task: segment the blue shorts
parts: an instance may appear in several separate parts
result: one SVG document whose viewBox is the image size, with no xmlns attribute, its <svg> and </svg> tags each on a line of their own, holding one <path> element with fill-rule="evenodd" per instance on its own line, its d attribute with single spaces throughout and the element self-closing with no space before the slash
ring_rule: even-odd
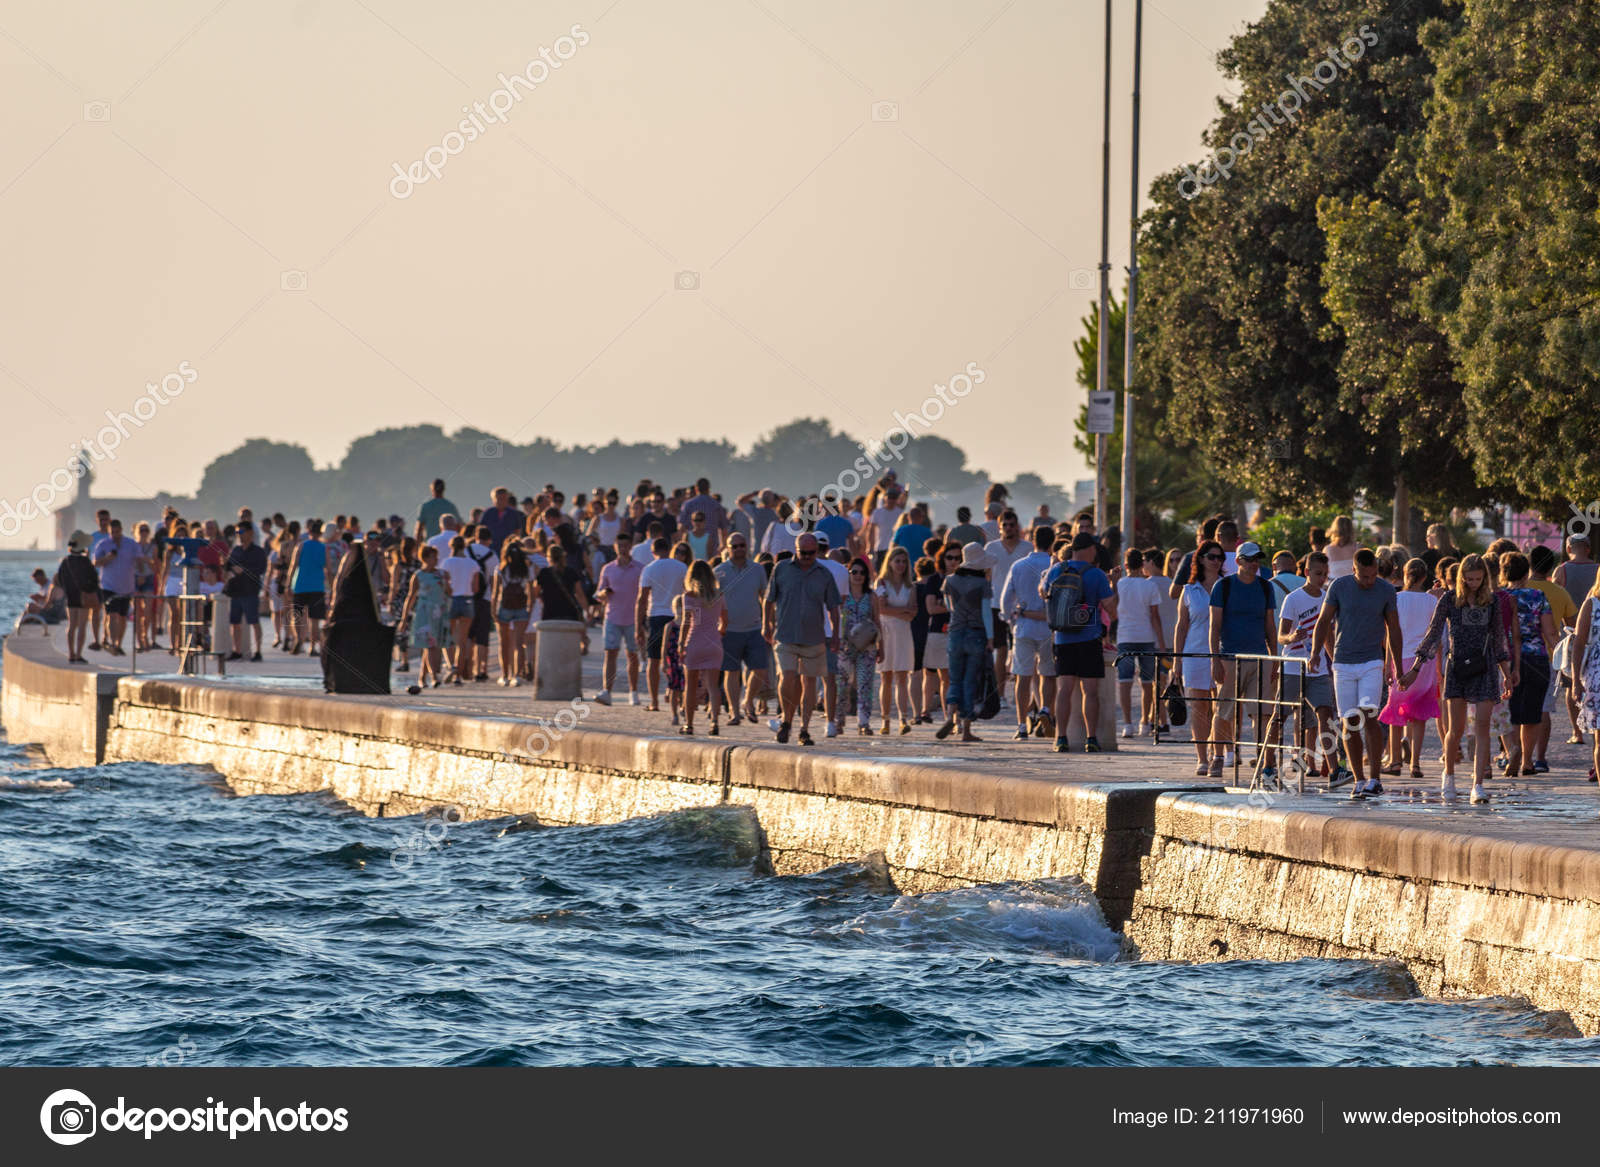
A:
<svg viewBox="0 0 1600 1167">
<path fill-rule="evenodd" d="M 473 615 L 473 596 L 452 596 L 450 602 L 449 619 L 470 619 Z"/>
<path fill-rule="evenodd" d="M 771 669 L 771 658 L 770 647 L 758 629 L 737 632 L 729 631 L 723 635 L 724 660 L 721 667 L 725 671 L 737 671 L 743 666 L 755 671 Z"/>
<path fill-rule="evenodd" d="M 253 593 L 249 595 L 230 597 L 229 618 L 230 625 L 246 624 L 255 625 L 259 623 L 259 593 Z"/>
<path fill-rule="evenodd" d="M 498 612 L 496 618 L 498 622 L 507 624 L 522 621 L 528 621 L 531 609 L 523 608 L 516 609 L 501 607 Z"/>
<path fill-rule="evenodd" d="M 605 651 L 617 651 L 626 646 L 627 652 L 637 656 L 637 647 L 634 625 L 619 625 L 606 621 L 603 625 L 604 647 Z"/>
<path fill-rule="evenodd" d="M 1149 683 L 1155 680 L 1157 658 L 1153 655 L 1156 647 L 1154 642 L 1127 642 L 1118 645 L 1117 677 L 1120 682 L 1132 682 L 1136 667 L 1141 682 Z M 1151 655 L 1128 656 L 1127 653 L 1142 653 Z"/>
</svg>

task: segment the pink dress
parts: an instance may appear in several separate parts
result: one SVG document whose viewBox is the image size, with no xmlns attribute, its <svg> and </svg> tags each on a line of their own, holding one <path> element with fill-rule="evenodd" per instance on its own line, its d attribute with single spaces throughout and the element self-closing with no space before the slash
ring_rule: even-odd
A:
<svg viewBox="0 0 1600 1167">
<path fill-rule="evenodd" d="M 695 595 L 685 592 L 684 597 L 685 620 L 689 625 L 689 634 L 683 657 L 683 668 L 701 670 L 721 670 L 723 655 L 722 639 L 718 626 L 725 602 L 722 596 L 708 602 Z"/>
</svg>

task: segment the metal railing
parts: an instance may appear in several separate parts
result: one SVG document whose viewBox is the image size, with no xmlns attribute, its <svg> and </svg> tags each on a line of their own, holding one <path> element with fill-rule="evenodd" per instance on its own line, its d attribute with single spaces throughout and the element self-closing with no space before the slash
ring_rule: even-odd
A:
<svg viewBox="0 0 1600 1167">
<path fill-rule="evenodd" d="M 1191 697 L 1182 683 L 1181 661 L 1195 659 L 1235 663 L 1228 678 L 1231 690 L 1228 697 L 1234 712 L 1232 739 L 1190 737 L 1181 740 L 1169 734 L 1168 739 L 1210 747 L 1221 746 L 1233 751 L 1233 785 L 1238 787 L 1246 746 L 1255 747 L 1248 788 L 1252 791 L 1268 787 L 1282 791 L 1286 769 L 1295 781 L 1297 793 L 1304 793 L 1309 753 L 1306 747 L 1309 729 L 1320 726 L 1319 716 L 1303 691 L 1293 699 L 1283 697 L 1284 663 L 1300 664 L 1302 683 L 1308 657 L 1266 654 L 1197 653 L 1149 650 L 1119 651 L 1116 660 L 1156 657 L 1157 700 L 1161 701 L 1163 661 L 1168 678 L 1177 678 L 1185 703 L 1208 702 L 1213 706 L 1211 725 L 1215 731 L 1215 706 L 1225 699 L 1212 688 L 1210 696 Z M 1270 781 L 1263 773 L 1268 758 L 1279 753 L 1291 753 L 1296 763 L 1291 767 L 1276 767 L 1276 779 Z M 1240 661 L 1257 661 L 1252 692 L 1240 693 Z M 1252 709 L 1251 730 L 1261 726 L 1263 709 L 1271 709 L 1260 737 L 1244 737 L 1246 707 Z M 1292 713 L 1295 719 L 1295 745 L 1283 745 L 1282 727 Z M 1265 694 L 1264 678 L 1272 673 L 1270 697 Z M 1156 744 L 1162 743 L 1159 722 L 1154 736 Z"/>
</svg>

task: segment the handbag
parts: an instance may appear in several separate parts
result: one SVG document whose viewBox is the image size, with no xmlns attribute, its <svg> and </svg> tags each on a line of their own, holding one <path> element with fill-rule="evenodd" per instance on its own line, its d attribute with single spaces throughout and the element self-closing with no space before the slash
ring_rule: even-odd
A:
<svg viewBox="0 0 1600 1167">
<path fill-rule="evenodd" d="M 861 652 L 871 648 L 878 640 L 879 630 L 876 624 L 868 619 L 852 625 L 846 634 L 845 639 L 853 650 Z"/>
<path fill-rule="evenodd" d="M 1181 726 L 1186 724 L 1187 720 L 1186 700 L 1178 681 L 1175 677 L 1169 683 L 1162 695 L 1162 699 L 1167 703 L 1168 724 L 1172 726 Z"/>
</svg>

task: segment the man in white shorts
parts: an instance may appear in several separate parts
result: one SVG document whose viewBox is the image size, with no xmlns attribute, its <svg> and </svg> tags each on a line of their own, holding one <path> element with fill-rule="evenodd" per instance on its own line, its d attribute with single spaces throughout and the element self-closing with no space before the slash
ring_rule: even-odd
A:
<svg viewBox="0 0 1600 1167">
<path fill-rule="evenodd" d="M 1014 735 L 1016 740 L 1027 740 L 1031 730 L 1037 737 L 1052 738 L 1056 733 L 1053 712 L 1055 703 L 1056 681 L 1053 640 L 1039 588 L 1040 578 L 1052 566 L 1055 532 L 1051 526 L 1037 526 L 1032 533 L 1032 552 L 1015 560 L 1002 578 L 998 612 L 1012 629 L 1011 671 L 1015 679 L 1015 704 L 1018 727 Z"/>
<path fill-rule="evenodd" d="M 1359 548 L 1353 558 L 1353 574 L 1334 581 L 1329 587 L 1313 635 L 1313 655 L 1332 646 L 1332 671 L 1337 711 L 1342 721 L 1345 749 L 1356 777 L 1351 797 L 1357 799 L 1384 793 L 1379 777 L 1385 728 L 1376 716 L 1383 703 L 1386 649 L 1399 668 L 1402 664 L 1402 633 L 1393 584 L 1378 578 L 1376 554 L 1369 548 Z M 1365 749 L 1365 779 L 1363 775 L 1363 745 Z"/>
<path fill-rule="evenodd" d="M 1307 658 L 1310 662 L 1302 677 L 1302 665 L 1293 661 L 1284 662 L 1283 698 L 1286 702 L 1302 699 L 1315 711 L 1315 719 L 1306 718 L 1302 706 L 1296 719 L 1299 749 L 1289 755 L 1299 759 L 1304 772 L 1320 773 L 1326 765 L 1331 771 L 1329 788 L 1342 785 L 1354 777 L 1337 758 L 1323 758 L 1323 741 L 1338 740 L 1330 733 L 1335 701 L 1327 654 L 1311 657 L 1312 638 L 1325 599 L 1328 568 L 1327 555 L 1313 551 L 1307 558 L 1307 582 L 1284 597 L 1280 611 L 1279 639 L 1285 655 Z M 1307 741 L 1316 743 L 1311 753 L 1306 752 Z M 1280 727 L 1289 721 L 1286 714 L 1279 719 Z"/>
</svg>

